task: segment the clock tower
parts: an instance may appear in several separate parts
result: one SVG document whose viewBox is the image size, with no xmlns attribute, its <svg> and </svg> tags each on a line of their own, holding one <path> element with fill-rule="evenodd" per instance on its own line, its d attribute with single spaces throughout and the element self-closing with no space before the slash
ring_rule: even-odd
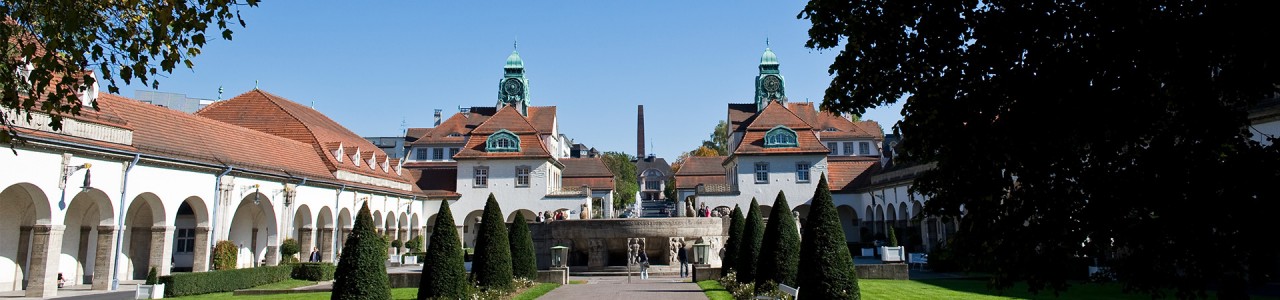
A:
<svg viewBox="0 0 1280 300">
<path fill-rule="evenodd" d="M 515 106 L 521 114 L 527 116 L 529 104 L 529 96 L 528 81 L 524 75 L 524 71 L 523 62 L 517 51 L 513 50 L 512 54 L 508 56 L 504 68 L 504 75 L 499 84 L 499 98 L 496 107 L 500 109 L 505 106 Z"/>
<path fill-rule="evenodd" d="M 786 100 L 784 84 L 784 78 L 780 75 L 778 62 L 775 54 L 767 47 L 761 58 L 759 68 L 760 72 L 756 79 L 756 87 L 755 102 L 758 112 L 763 110 L 770 102 L 776 101 L 785 104 Z"/>
</svg>

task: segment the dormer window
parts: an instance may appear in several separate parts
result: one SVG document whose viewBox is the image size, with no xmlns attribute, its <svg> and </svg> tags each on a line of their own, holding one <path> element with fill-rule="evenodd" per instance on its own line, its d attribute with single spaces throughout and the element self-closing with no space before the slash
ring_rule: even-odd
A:
<svg viewBox="0 0 1280 300">
<path fill-rule="evenodd" d="M 447 136 L 450 137 L 459 137 L 462 135 L 459 133 L 453 132 L 455 133 L 451 133 Z"/>
<path fill-rule="evenodd" d="M 781 125 L 779 125 L 768 131 L 765 136 L 765 148 L 798 147 L 796 131 Z"/>
<path fill-rule="evenodd" d="M 344 153 L 343 148 L 341 144 L 339 144 L 337 148 L 333 150 L 333 154 L 336 160 L 340 163 L 344 161 Z"/>
<path fill-rule="evenodd" d="M 832 127 L 827 127 L 823 130 L 827 132 L 832 132 L 837 131 L 837 129 Z"/>
<path fill-rule="evenodd" d="M 504 129 L 490 135 L 486 142 L 486 152 L 519 152 L 519 138 L 513 133 Z"/>
</svg>

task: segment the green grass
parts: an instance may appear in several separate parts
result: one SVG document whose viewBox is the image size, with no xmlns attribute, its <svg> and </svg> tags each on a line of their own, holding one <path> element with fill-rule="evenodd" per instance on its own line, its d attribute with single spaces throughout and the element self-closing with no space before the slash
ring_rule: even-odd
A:
<svg viewBox="0 0 1280 300">
<path fill-rule="evenodd" d="M 512 300 L 530 300 L 535 299 L 544 295 L 554 289 L 561 285 L 554 283 L 540 283 L 525 291 L 520 294 L 513 297 Z"/>
<path fill-rule="evenodd" d="M 293 279 L 286 280 L 275 283 L 263 285 L 251 288 L 251 289 L 256 290 L 281 290 L 290 289 L 307 286 L 314 285 L 318 282 Z"/>
<path fill-rule="evenodd" d="M 1122 292 L 1121 287 L 1117 284 L 1102 284 L 1080 283 L 1074 284 L 1066 291 L 1056 297 L 1052 291 L 1042 291 L 1037 294 L 1031 294 L 1023 283 L 1002 291 L 991 290 L 987 288 L 987 282 L 983 280 L 949 279 L 925 280 L 899 280 L 861 279 L 859 283 L 863 299 L 1086 299 L 1109 300 L 1132 299 L 1151 299 L 1149 295 L 1143 294 L 1127 294 Z"/>
<path fill-rule="evenodd" d="M 703 281 L 697 282 L 698 286 L 703 290 L 707 297 L 711 300 L 733 300 L 733 297 L 721 284 L 714 280 L 707 280 Z"/>
<path fill-rule="evenodd" d="M 585 280 L 571 280 L 567 283 L 572 284 L 584 284 L 588 282 Z"/>
</svg>

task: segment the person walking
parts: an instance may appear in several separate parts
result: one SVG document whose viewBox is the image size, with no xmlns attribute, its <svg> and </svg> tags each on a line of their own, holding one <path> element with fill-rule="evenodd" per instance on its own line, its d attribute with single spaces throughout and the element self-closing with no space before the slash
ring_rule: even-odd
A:
<svg viewBox="0 0 1280 300">
<path fill-rule="evenodd" d="M 650 268 L 649 260 L 646 253 L 641 250 L 638 254 L 638 259 L 640 266 L 640 276 L 642 280 L 649 278 L 648 272 L 649 266 Z"/>
<path fill-rule="evenodd" d="M 679 246 L 677 253 L 677 257 L 680 264 L 680 277 L 684 278 L 689 275 L 689 263 L 687 255 L 687 251 L 683 242 Z"/>
<path fill-rule="evenodd" d="M 313 248 L 313 252 L 310 255 L 309 261 L 312 262 L 320 262 L 321 258 L 320 253 L 318 250 Z"/>
</svg>

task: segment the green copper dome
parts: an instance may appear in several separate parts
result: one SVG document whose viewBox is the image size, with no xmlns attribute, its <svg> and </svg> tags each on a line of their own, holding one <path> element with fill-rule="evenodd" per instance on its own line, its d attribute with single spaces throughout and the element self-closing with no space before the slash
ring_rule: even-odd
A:
<svg viewBox="0 0 1280 300">
<path fill-rule="evenodd" d="M 776 55 L 767 47 L 761 58 L 760 63 L 762 65 L 779 65 Z"/>
<path fill-rule="evenodd" d="M 505 64 L 504 68 L 509 69 L 523 69 L 523 62 L 519 55 L 517 51 L 513 51 L 508 57 Z"/>
</svg>

